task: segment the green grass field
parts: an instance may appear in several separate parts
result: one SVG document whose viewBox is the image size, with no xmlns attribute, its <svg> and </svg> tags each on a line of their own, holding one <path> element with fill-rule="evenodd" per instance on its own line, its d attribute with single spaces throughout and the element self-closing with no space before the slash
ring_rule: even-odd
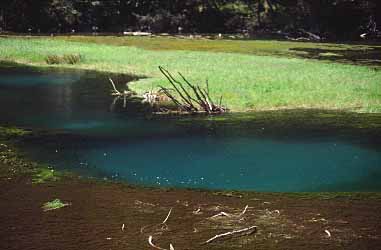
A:
<svg viewBox="0 0 381 250">
<path fill-rule="evenodd" d="M 349 110 L 359 112 L 381 112 L 381 74 L 378 55 L 381 46 L 359 45 L 303 43 L 296 42 L 215 40 L 196 40 L 172 38 L 80 37 L 37 38 L 5 37 L 0 39 L 0 60 L 9 61 L 38 66 L 48 66 L 45 61 L 47 55 L 81 54 L 82 62 L 75 65 L 62 64 L 50 67 L 65 67 L 133 74 L 146 77 L 129 85 L 140 93 L 161 85 L 168 86 L 167 82 L 157 69 L 160 64 L 173 73 L 180 72 L 192 82 L 202 84 L 208 79 L 212 96 L 216 99 L 223 95 L 223 102 L 234 111 L 261 110 L 292 108 L 311 108 Z"/>
</svg>

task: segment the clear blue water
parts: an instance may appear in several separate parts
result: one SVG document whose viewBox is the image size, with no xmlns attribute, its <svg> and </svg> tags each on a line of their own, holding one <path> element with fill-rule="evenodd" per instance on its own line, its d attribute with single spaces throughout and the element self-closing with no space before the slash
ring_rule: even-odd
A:
<svg viewBox="0 0 381 250">
<path fill-rule="evenodd" d="M 0 123 L 22 126 L 41 131 L 41 135 L 31 136 L 23 141 L 23 147 L 27 155 L 35 160 L 52 165 L 56 168 L 74 171 L 82 175 L 117 180 L 140 185 L 156 186 L 289 192 L 298 191 L 381 191 L 381 115 L 339 113 L 316 111 L 265 112 L 254 114 L 233 114 L 215 117 L 158 118 L 147 115 L 147 108 L 135 102 L 128 101 L 127 107 L 123 109 L 123 101 L 119 100 L 113 105 L 113 99 L 109 94 L 108 76 L 82 71 L 60 71 L 40 72 L 16 68 L 1 68 L 0 73 Z M 134 77 L 113 76 L 119 82 L 124 83 Z"/>
</svg>

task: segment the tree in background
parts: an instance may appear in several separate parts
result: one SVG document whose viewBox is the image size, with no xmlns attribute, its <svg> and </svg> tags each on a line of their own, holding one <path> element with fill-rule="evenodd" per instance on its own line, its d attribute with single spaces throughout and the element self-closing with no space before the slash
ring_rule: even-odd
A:
<svg viewBox="0 0 381 250">
<path fill-rule="evenodd" d="M 357 38 L 368 27 L 371 20 L 377 24 L 381 24 L 381 1 L 377 0 L 0 0 L 0 25 L 3 30 L 19 32 L 69 32 L 73 30 L 84 32 L 122 32 L 128 30 L 144 30 L 154 32 L 167 32 L 171 33 L 182 32 L 217 33 L 223 33 L 248 32 L 252 34 L 280 31 L 296 31 L 301 29 L 335 39 L 350 39 Z"/>
</svg>

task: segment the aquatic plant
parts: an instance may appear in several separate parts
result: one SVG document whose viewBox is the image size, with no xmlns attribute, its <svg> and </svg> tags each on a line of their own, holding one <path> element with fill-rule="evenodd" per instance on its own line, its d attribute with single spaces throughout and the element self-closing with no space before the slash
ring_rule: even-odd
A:
<svg viewBox="0 0 381 250">
<path fill-rule="evenodd" d="M 59 199 L 55 199 L 49 202 L 44 203 L 42 207 L 43 211 L 45 212 L 47 211 L 59 209 L 64 207 L 67 206 L 72 205 L 69 203 L 65 203 L 63 202 Z"/>
<path fill-rule="evenodd" d="M 23 129 L 22 129 L 14 127 L 6 127 L 0 126 L 0 138 L 7 139 L 15 137 L 18 137 L 26 135 L 30 133 L 31 132 Z"/>
<path fill-rule="evenodd" d="M 49 169 L 48 167 L 42 167 L 44 168 L 40 168 L 36 169 L 34 175 L 33 173 L 32 183 L 37 184 L 45 183 L 46 182 L 51 181 L 55 181 L 59 180 L 59 179 L 58 175 L 57 177 L 53 169 Z"/>
</svg>

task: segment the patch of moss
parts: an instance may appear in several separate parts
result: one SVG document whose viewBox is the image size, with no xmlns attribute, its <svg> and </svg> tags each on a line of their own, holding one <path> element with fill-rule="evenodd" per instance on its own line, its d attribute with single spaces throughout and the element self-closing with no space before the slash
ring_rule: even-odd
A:
<svg viewBox="0 0 381 250">
<path fill-rule="evenodd" d="M 24 136 L 25 135 L 30 134 L 30 131 L 29 131 L 22 129 L 14 127 L 6 127 L 0 126 L 0 138 L 8 139 L 8 138 Z"/>
<path fill-rule="evenodd" d="M 60 178 L 55 172 L 53 169 L 47 168 L 40 168 L 36 169 L 32 177 L 32 183 L 37 184 L 45 183 L 47 182 L 58 181 Z"/>
<path fill-rule="evenodd" d="M 71 205 L 70 203 L 65 203 L 63 202 L 59 199 L 54 199 L 53 201 L 47 202 L 43 204 L 42 208 L 44 212 L 52 210 L 60 209 L 60 208 Z"/>
</svg>

